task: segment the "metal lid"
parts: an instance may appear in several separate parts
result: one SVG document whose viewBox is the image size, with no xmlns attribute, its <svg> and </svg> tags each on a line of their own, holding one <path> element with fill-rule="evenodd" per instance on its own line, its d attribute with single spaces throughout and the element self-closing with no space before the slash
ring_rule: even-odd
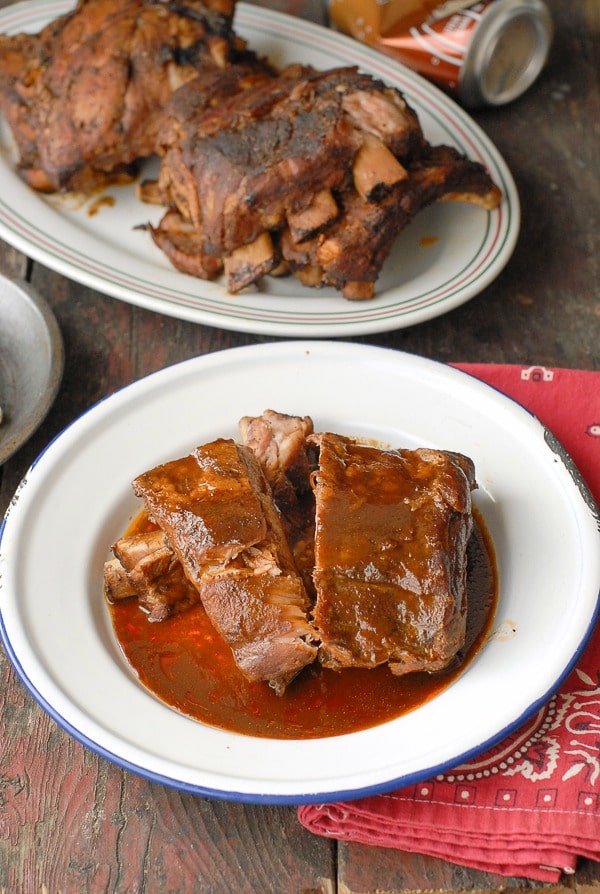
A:
<svg viewBox="0 0 600 894">
<path fill-rule="evenodd" d="M 523 93 L 536 79 L 546 62 L 552 40 L 553 30 L 552 18 L 546 6 L 539 0 L 495 0 L 485 12 L 475 33 L 461 74 L 460 89 L 461 98 L 466 105 L 500 105 L 510 102 Z"/>
</svg>

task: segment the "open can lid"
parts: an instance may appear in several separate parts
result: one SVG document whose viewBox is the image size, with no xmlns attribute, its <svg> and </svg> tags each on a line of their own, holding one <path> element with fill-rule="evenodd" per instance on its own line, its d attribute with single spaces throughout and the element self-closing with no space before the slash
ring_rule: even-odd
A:
<svg viewBox="0 0 600 894">
<path fill-rule="evenodd" d="M 485 12 L 474 34 L 461 72 L 459 90 L 462 102 L 467 106 L 500 105 L 510 102 L 525 92 L 538 76 L 546 62 L 552 41 L 553 31 L 552 18 L 545 4 L 538 0 L 495 0 Z"/>
</svg>

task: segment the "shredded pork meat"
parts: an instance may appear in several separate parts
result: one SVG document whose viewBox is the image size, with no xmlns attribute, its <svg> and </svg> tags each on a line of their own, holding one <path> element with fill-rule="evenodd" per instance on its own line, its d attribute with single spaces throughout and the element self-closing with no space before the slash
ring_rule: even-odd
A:
<svg viewBox="0 0 600 894">
<path fill-rule="evenodd" d="M 307 616 L 309 601 L 287 541 L 280 516 L 259 463 L 250 449 L 226 439 L 220 439 L 196 449 L 190 456 L 157 467 L 136 478 L 133 484 L 134 492 L 143 499 L 149 518 L 161 528 L 185 573 L 196 589 L 212 623 L 231 648 L 236 662 L 247 678 L 253 681 L 267 681 L 280 694 L 302 668 L 314 660 L 317 648 L 312 641 L 314 633 Z"/>
</svg>

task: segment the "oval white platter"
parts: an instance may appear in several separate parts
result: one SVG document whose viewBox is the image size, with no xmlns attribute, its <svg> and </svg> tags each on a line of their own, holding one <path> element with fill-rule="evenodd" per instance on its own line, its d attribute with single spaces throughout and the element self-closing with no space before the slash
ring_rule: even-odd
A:
<svg viewBox="0 0 600 894">
<path fill-rule="evenodd" d="M 333 289 L 308 289 L 293 278 L 264 278 L 260 289 L 232 297 L 221 282 L 206 282 L 177 272 L 139 224 L 159 222 L 162 210 L 137 201 L 134 185 L 104 191 L 114 205 L 103 203 L 96 194 L 89 200 L 39 195 L 27 187 L 17 175 L 8 128 L 0 122 L 0 236 L 20 250 L 67 277 L 124 301 L 186 320 L 232 330 L 297 337 L 324 337 L 372 333 L 410 326 L 445 313 L 477 295 L 497 277 L 513 253 L 520 226 L 520 204 L 513 178 L 498 150 L 473 119 L 441 91 L 395 61 L 339 33 L 295 17 L 240 3 L 236 11 L 235 28 L 254 50 L 269 57 L 277 66 L 297 61 L 323 69 L 352 63 L 402 91 L 418 113 L 426 137 L 433 143 L 446 143 L 485 165 L 504 195 L 500 208 L 493 212 L 458 202 L 442 202 L 421 212 L 398 239 L 378 281 L 376 299 L 364 302 L 349 302 Z M 36 31 L 73 6 L 71 0 L 29 0 L 0 11 L 0 32 Z"/>
<path fill-rule="evenodd" d="M 76 739 L 110 760 L 149 779 L 199 794 L 244 801 L 290 803 L 346 799 L 406 785 L 464 761 L 514 729 L 549 697 L 577 660 L 596 617 L 600 579 L 600 537 L 596 507 L 569 460 L 543 426 L 523 408 L 478 380 L 445 365 L 395 351 L 351 344 L 312 340 L 237 348 L 192 359 L 136 382 L 92 408 L 51 443 L 26 476 L 7 512 L 0 537 L 0 612 L 3 643 L 23 682 L 42 707 Z M 187 454 L 195 446 L 219 436 L 237 437 L 237 419 L 269 408 L 313 417 L 316 427 L 371 438 L 404 447 L 428 446 L 461 451 L 474 459 L 480 488 L 474 496 L 495 544 L 499 575 L 499 602 L 492 636 L 458 679 L 428 703 L 395 720 L 355 734 L 305 741 L 264 739 L 230 733 L 190 720 L 161 703 L 141 685 L 118 649 L 102 594 L 102 571 L 110 547 L 139 508 L 129 485 L 134 476 L 158 463 Z"/>
</svg>

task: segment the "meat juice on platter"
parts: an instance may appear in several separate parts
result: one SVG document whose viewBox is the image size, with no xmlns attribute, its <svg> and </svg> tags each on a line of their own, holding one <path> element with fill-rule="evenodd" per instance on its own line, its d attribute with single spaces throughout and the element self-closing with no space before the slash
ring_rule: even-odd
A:
<svg viewBox="0 0 600 894">
<path fill-rule="evenodd" d="M 116 638 L 140 681 L 164 703 L 203 723 L 249 735 L 279 738 L 311 738 L 338 735 L 371 727 L 418 707 L 450 684 L 486 640 L 496 604 L 497 580 L 493 547 L 481 518 L 470 502 L 476 483 L 472 461 L 458 453 L 433 450 L 397 450 L 367 445 L 333 433 L 314 433 L 311 417 L 293 417 L 267 410 L 264 415 L 240 420 L 241 444 L 223 438 L 195 449 L 190 456 L 158 466 L 134 479 L 133 488 L 145 507 L 113 547 L 114 558 L 105 564 L 105 590 Z"/>
</svg>

